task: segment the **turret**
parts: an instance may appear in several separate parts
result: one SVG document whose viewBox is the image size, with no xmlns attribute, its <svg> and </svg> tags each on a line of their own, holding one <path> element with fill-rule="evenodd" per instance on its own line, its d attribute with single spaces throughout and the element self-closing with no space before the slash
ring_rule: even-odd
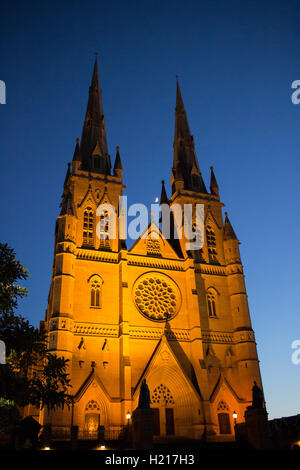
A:
<svg viewBox="0 0 300 470">
<path fill-rule="evenodd" d="M 114 166 L 113 170 L 114 176 L 118 177 L 118 178 L 122 179 L 123 171 L 120 155 L 119 151 L 121 147 L 117 146 L 116 149 L 116 154 Z"/>
<path fill-rule="evenodd" d="M 217 183 L 216 176 L 215 178 L 214 170 L 213 166 L 210 167 L 211 173 L 210 186 L 210 190 L 211 194 L 217 197 L 218 200 L 219 198 L 219 187 Z"/>
</svg>

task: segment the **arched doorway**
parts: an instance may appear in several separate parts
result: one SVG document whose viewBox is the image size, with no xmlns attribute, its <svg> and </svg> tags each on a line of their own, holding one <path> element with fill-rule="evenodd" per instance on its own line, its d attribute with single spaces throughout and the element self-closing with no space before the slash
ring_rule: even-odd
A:
<svg viewBox="0 0 300 470">
<path fill-rule="evenodd" d="M 175 435 L 175 423 L 174 408 L 175 402 L 171 392 L 165 385 L 161 384 L 154 389 L 151 398 L 151 406 L 153 410 L 154 415 L 153 416 L 153 428 L 155 436 L 171 436 Z"/>
<path fill-rule="evenodd" d="M 97 433 L 98 428 L 100 425 L 100 408 L 96 400 L 90 400 L 87 404 L 85 408 L 84 430 L 86 433 L 92 436 Z"/>
<path fill-rule="evenodd" d="M 231 434 L 231 428 L 230 419 L 229 408 L 227 404 L 222 400 L 221 400 L 218 405 L 217 410 L 218 421 L 219 427 L 219 433 L 223 435 L 226 435 Z"/>
</svg>

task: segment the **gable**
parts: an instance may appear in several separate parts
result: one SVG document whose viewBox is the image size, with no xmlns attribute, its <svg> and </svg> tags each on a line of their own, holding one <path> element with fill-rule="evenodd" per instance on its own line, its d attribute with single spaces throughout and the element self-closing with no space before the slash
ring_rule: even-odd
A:
<svg viewBox="0 0 300 470">
<path fill-rule="evenodd" d="M 83 206 L 83 205 L 87 205 L 89 204 L 97 207 L 97 202 L 93 194 L 91 184 L 89 184 L 88 190 L 80 203 L 78 203 L 77 207 L 79 208 Z"/>
<path fill-rule="evenodd" d="M 167 239 L 163 235 L 161 231 L 157 225 L 153 221 L 140 237 L 136 241 L 130 249 L 129 253 L 137 255 L 156 257 L 160 258 L 175 259 L 180 259 L 176 253 Z"/>
<path fill-rule="evenodd" d="M 174 398 L 177 404 L 190 405 L 200 402 L 202 399 L 200 393 L 192 380 L 191 373 L 186 366 L 183 361 L 181 361 L 171 346 L 165 334 L 159 341 L 150 359 L 136 385 L 133 395 L 133 400 L 138 401 L 140 385 L 145 377 L 150 391 L 150 396 L 159 387 L 166 387 L 170 392 Z M 190 369 L 192 369 L 191 364 L 190 365 Z"/>
</svg>

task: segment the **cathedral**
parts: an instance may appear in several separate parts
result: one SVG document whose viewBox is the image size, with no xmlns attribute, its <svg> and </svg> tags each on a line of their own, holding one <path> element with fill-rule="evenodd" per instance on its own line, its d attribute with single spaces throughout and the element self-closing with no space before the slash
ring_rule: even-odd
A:
<svg viewBox="0 0 300 470">
<path fill-rule="evenodd" d="M 77 139 L 73 159 L 68 168 L 64 183 L 60 214 L 56 220 L 54 252 L 51 283 L 45 319 L 42 323 L 48 333 L 49 351 L 67 359 L 74 400 L 72 407 L 50 411 L 40 411 L 40 424 L 51 424 L 54 433 L 70 429 L 71 425 L 78 426 L 79 432 L 92 432 L 103 426 L 107 434 L 118 436 L 130 421 L 132 412 L 137 408 L 140 388 L 144 378 L 149 388 L 154 422 L 154 436 L 155 440 L 196 439 L 206 438 L 211 441 L 234 440 L 234 423 L 243 422 L 245 410 L 251 403 L 253 382 L 261 383 L 259 365 L 254 334 L 251 323 L 238 239 L 226 212 L 223 219 L 219 188 L 212 166 L 209 190 L 202 177 L 179 85 L 176 91 L 175 126 L 170 198 L 163 182 L 160 203 L 169 205 L 204 204 L 204 243 L 201 249 L 193 251 L 186 250 L 186 240 L 176 238 L 173 230 L 167 239 L 159 227 L 149 223 L 146 236 L 138 238 L 130 248 L 120 234 L 118 203 L 125 187 L 119 147 L 112 165 L 108 150 L 101 90 L 96 58 L 90 88 L 81 139 Z M 99 235 L 107 229 L 97 214 L 98 205 L 106 203 L 115 206 L 117 213 L 117 235 L 113 240 Z"/>
</svg>

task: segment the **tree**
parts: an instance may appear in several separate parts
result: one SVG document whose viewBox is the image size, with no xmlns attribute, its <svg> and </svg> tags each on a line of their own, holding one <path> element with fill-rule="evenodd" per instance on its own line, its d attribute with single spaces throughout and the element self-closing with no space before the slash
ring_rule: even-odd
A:
<svg viewBox="0 0 300 470">
<path fill-rule="evenodd" d="M 48 411 L 59 407 L 63 408 L 65 404 L 71 404 L 71 396 L 67 392 L 70 385 L 70 380 L 68 377 L 67 368 L 68 358 L 67 360 L 61 357 L 57 357 L 56 355 L 47 353 L 45 364 L 41 372 L 35 375 L 29 384 L 30 398 L 31 404 L 39 406 L 42 408 L 46 407 Z"/>
<path fill-rule="evenodd" d="M 16 259 L 14 250 L 5 244 L 0 243 L 0 314 L 4 314 L 13 313 L 14 309 L 16 309 L 18 304 L 18 298 L 22 298 L 28 294 L 28 291 L 23 287 L 16 285 L 16 282 L 20 280 L 25 280 L 29 275 L 28 271 L 22 266 L 20 262 Z"/>
<path fill-rule="evenodd" d="M 0 416 L 2 410 L 13 420 L 17 419 L 17 413 L 6 413 L 7 408 L 23 407 L 30 404 L 40 408 L 54 409 L 70 403 L 71 399 L 67 392 L 70 385 L 67 370 L 67 360 L 47 352 L 46 336 L 44 331 L 31 325 L 27 319 L 20 315 L 15 315 L 14 311 L 18 305 L 18 300 L 28 294 L 27 290 L 17 283 L 22 280 L 26 280 L 29 275 L 27 271 L 16 258 L 14 251 L 7 244 L 0 244 L 0 339 L 4 341 L 6 346 L 6 364 L 0 364 Z"/>
</svg>

